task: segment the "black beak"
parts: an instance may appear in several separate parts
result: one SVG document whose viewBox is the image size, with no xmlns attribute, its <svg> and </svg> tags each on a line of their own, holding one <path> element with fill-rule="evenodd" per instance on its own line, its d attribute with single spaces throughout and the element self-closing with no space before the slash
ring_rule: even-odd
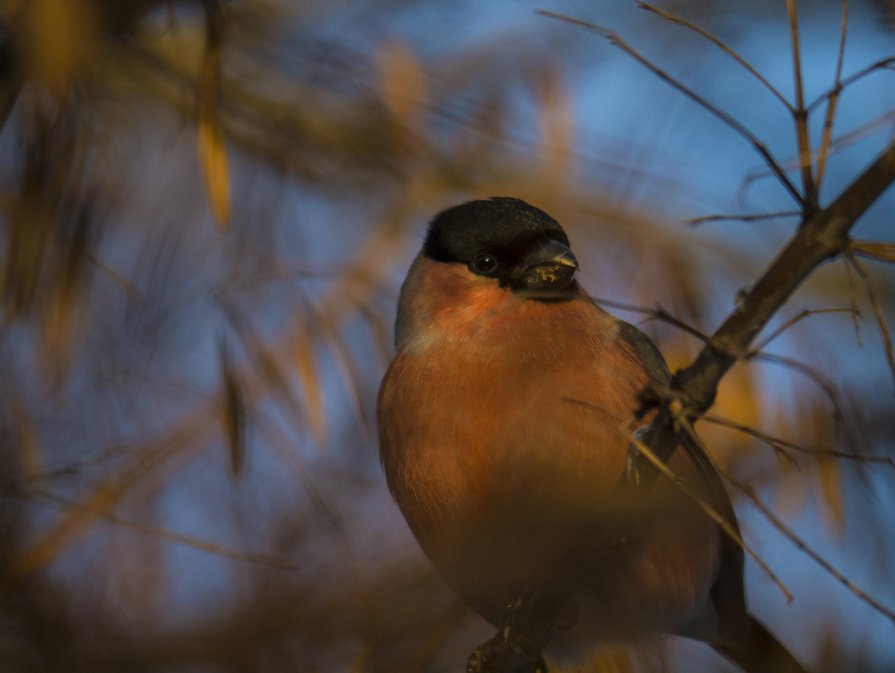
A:
<svg viewBox="0 0 895 673">
<path fill-rule="evenodd" d="M 551 299 L 565 298 L 563 291 L 572 283 L 575 272 L 579 269 L 577 259 L 569 248 L 559 241 L 549 240 L 526 257 L 519 266 L 519 274 L 514 285 L 516 290 L 534 298 Z"/>
</svg>

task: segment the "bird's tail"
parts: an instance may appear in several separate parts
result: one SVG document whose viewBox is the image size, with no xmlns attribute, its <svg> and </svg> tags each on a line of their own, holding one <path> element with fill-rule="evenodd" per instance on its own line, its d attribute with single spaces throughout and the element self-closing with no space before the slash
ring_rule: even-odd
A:
<svg viewBox="0 0 895 673">
<path fill-rule="evenodd" d="M 750 616 L 743 634 L 734 641 L 718 642 L 712 643 L 712 647 L 747 673 L 807 673 L 807 671 L 783 645 L 769 632 L 765 626 Z"/>
</svg>

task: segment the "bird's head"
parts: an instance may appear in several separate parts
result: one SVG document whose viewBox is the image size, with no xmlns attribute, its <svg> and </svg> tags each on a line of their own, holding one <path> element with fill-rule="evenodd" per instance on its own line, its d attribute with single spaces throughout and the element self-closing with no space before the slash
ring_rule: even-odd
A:
<svg viewBox="0 0 895 673">
<path fill-rule="evenodd" d="M 560 224 L 544 212 L 519 199 L 502 197 L 465 203 L 445 210 L 432 219 L 421 254 L 436 262 L 462 265 L 469 273 L 491 281 L 499 287 L 531 299 L 553 301 L 572 298 L 576 294 L 571 287 L 578 263 L 569 246 L 569 240 Z"/>
<path fill-rule="evenodd" d="M 489 324 L 508 328 L 541 306 L 573 300 L 582 293 L 574 278 L 579 265 L 569 246 L 569 240 L 560 224 L 544 212 L 519 199 L 503 197 L 496 197 L 462 204 L 440 212 L 430 223 L 423 246 L 402 288 L 396 335 L 398 347 L 422 337 L 427 343 L 432 339 L 467 333 L 469 329 L 484 330 Z"/>
</svg>

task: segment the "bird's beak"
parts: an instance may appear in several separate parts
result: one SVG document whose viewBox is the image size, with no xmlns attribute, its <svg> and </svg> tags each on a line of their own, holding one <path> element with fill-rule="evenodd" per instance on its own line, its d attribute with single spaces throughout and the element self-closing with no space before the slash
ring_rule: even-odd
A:
<svg viewBox="0 0 895 673">
<path fill-rule="evenodd" d="M 521 290 L 526 294 L 547 295 L 554 292 L 566 289 L 571 283 L 575 273 L 579 268 L 578 261 L 570 249 L 560 241 L 550 240 L 526 257 L 522 266 Z"/>
</svg>

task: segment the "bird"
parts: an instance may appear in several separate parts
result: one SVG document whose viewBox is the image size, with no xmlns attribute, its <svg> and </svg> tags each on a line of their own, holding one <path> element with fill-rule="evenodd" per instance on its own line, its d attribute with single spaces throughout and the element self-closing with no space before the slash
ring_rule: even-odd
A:
<svg viewBox="0 0 895 673">
<path fill-rule="evenodd" d="M 421 548 L 453 591 L 498 631 L 472 653 L 466 667 L 470 673 L 547 671 L 542 652 L 580 652 L 605 643 L 637 643 L 656 636 L 675 635 L 703 641 L 748 673 L 806 673 L 796 658 L 746 609 L 742 548 L 686 493 L 661 476 L 647 489 L 618 488 L 632 464 L 631 429 L 649 422 L 650 414 L 637 420 L 646 390 L 670 386 L 671 376 L 659 350 L 643 332 L 602 309 L 577 282 L 578 262 L 564 228 L 544 211 L 516 197 L 492 197 L 452 206 L 434 216 L 400 290 L 395 329 L 395 353 L 381 384 L 377 404 L 380 456 L 388 488 Z M 672 472 L 738 530 L 733 505 L 712 462 L 696 442 L 686 438 L 666 463 Z"/>
</svg>

